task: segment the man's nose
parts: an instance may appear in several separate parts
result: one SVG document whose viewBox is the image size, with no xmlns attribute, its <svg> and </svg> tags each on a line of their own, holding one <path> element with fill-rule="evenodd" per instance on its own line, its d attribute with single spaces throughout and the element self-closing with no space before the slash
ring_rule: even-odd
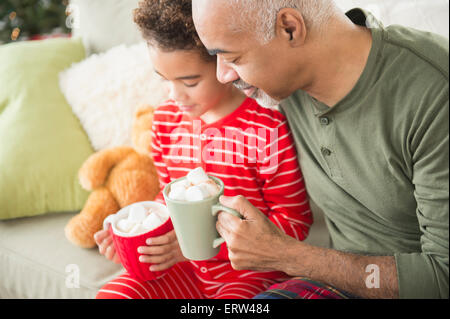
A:
<svg viewBox="0 0 450 319">
<path fill-rule="evenodd" d="M 240 77 L 237 72 L 226 63 L 222 61 L 222 58 L 218 56 L 217 59 L 217 74 L 216 74 L 218 81 L 224 84 L 228 83 L 233 82 L 239 79 Z"/>
</svg>

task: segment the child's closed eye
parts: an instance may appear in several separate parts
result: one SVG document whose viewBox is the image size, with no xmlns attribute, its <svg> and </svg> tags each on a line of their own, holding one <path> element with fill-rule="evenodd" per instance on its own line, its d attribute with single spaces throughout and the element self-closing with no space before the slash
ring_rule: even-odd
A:
<svg viewBox="0 0 450 319">
<path fill-rule="evenodd" d="M 184 86 L 190 88 L 196 87 L 198 85 L 198 81 L 197 83 L 190 84 L 184 83 Z"/>
</svg>

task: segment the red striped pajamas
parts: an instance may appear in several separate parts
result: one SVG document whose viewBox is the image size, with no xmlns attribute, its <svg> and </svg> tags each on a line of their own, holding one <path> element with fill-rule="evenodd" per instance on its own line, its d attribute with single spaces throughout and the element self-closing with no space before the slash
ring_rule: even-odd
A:
<svg viewBox="0 0 450 319">
<path fill-rule="evenodd" d="M 239 278 L 240 275 L 231 277 L 220 276 L 221 270 L 208 269 L 209 275 L 207 280 L 199 268 L 199 265 L 194 265 L 194 262 L 183 262 L 175 265 L 161 278 L 151 281 L 143 282 L 131 277 L 126 273 L 113 280 L 100 289 L 97 295 L 96 299 L 249 299 L 266 290 L 271 286 L 279 281 L 276 280 L 260 277 L 255 273 Z M 290 279 L 285 276 L 285 280 Z"/>
<path fill-rule="evenodd" d="M 299 240 L 305 240 L 312 222 L 312 217 L 301 171 L 299 167 L 295 146 L 286 120 L 280 112 L 259 106 L 253 99 L 248 98 L 231 114 L 212 124 L 207 124 L 200 119 L 193 120 L 173 103 L 169 102 L 155 109 L 152 131 L 152 153 L 160 180 L 161 189 L 173 180 L 183 177 L 191 170 L 201 166 L 207 174 L 220 178 L 225 184 L 224 195 L 229 196 L 243 195 L 275 224 L 287 234 Z M 226 245 L 223 244 L 218 255 L 210 260 L 180 263 L 176 265 L 162 278 L 155 281 L 139 282 L 125 274 L 103 287 L 98 294 L 98 298 L 213 298 L 250 298 L 263 291 L 274 283 L 289 279 L 283 272 L 272 272 L 235 271 L 231 266 Z M 157 196 L 156 201 L 164 203 L 162 192 Z"/>
</svg>

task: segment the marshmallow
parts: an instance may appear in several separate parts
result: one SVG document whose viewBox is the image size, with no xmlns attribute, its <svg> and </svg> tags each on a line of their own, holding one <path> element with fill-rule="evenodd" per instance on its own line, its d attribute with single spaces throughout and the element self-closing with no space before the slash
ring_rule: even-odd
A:
<svg viewBox="0 0 450 319">
<path fill-rule="evenodd" d="M 171 185 L 171 190 L 177 189 L 181 189 L 185 190 L 189 187 L 192 186 L 191 184 L 187 179 L 183 179 L 183 180 L 176 182 Z"/>
<path fill-rule="evenodd" d="M 137 236 L 138 235 L 146 233 L 160 226 L 166 222 L 170 217 L 163 211 L 157 208 L 146 208 L 140 204 L 135 204 L 130 206 L 128 216 L 117 221 L 116 226 L 119 231 Z"/>
<path fill-rule="evenodd" d="M 187 175 L 187 180 L 193 185 L 198 185 L 202 183 L 207 182 L 209 179 L 208 175 L 205 172 L 202 167 L 199 167 L 195 169 L 190 171 Z"/>
<path fill-rule="evenodd" d="M 201 187 L 197 186 L 191 186 L 193 187 L 189 187 L 186 191 L 186 200 L 189 201 L 200 201 L 210 197 L 208 191 Z"/>
<path fill-rule="evenodd" d="M 211 179 L 209 177 L 201 167 L 192 170 L 187 174 L 186 179 L 173 183 L 170 188 L 169 197 L 174 200 L 185 201 L 198 201 L 206 199 L 206 198 L 216 196 L 220 191 L 220 187 Z"/>
<path fill-rule="evenodd" d="M 191 186 L 190 182 L 186 179 L 183 179 L 183 180 L 176 182 L 172 184 L 170 190 L 169 197 L 174 200 L 180 200 L 184 201 L 186 200 L 185 193 L 187 189 L 187 188 Z"/>
<path fill-rule="evenodd" d="M 142 234 L 148 231 L 148 229 L 144 228 L 142 224 L 140 223 L 136 223 L 134 227 L 129 231 L 130 234 L 139 235 L 137 234 Z"/>
<path fill-rule="evenodd" d="M 201 188 L 205 191 L 204 192 L 208 194 L 208 197 L 212 197 L 217 195 L 220 191 L 220 187 L 214 181 L 210 180 L 206 181 L 208 182 L 201 183 L 201 184 L 197 186 Z"/>
<path fill-rule="evenodd" d="M 136 223 L 140 223 L 146 218 L 147 214 L 147 212 L 144 206 L 140 204 L 136 204 L 131 206 L 128 218 L 129 220 L 134 222 Z"/>
<path fill-rule="evenodd" d="M 174 189 L 171 187 L 169 198 L 176 200 L 185 201 L 186 199 L 186 189 L 183 187 L 179 187 Z"/>
<path fill-rule="evenodd" d="M 118 229 L 123 232 L 127 233 L 131 231 L 131 229 L 137 224 L 127 219 L 121 219 L 117 224 Z"/>
<path fill-rule="evenodd" d="M 155 229 L 164 223 L 166 219 L 155 211 L 156 212 L 151 212 L 149 216 L 144 220 L 142 224 L 146 229 L 151 230 Z"/>
</svg>

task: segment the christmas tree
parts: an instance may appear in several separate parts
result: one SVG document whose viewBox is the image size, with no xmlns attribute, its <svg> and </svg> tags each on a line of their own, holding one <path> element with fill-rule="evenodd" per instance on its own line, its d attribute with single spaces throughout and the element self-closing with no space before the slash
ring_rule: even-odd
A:
<svg viewBox="0 0 450 319">
<path fill-rule="evenodd" d="M 22 40 L 28 40 L 34 36 L 55 33 L 61 33 L 66 34 L 70 32 L 66 25 L 66 8 L 68 4 L 68 0 L 0 0 L 0 44 L 5 43 Z"/>
</svg>

